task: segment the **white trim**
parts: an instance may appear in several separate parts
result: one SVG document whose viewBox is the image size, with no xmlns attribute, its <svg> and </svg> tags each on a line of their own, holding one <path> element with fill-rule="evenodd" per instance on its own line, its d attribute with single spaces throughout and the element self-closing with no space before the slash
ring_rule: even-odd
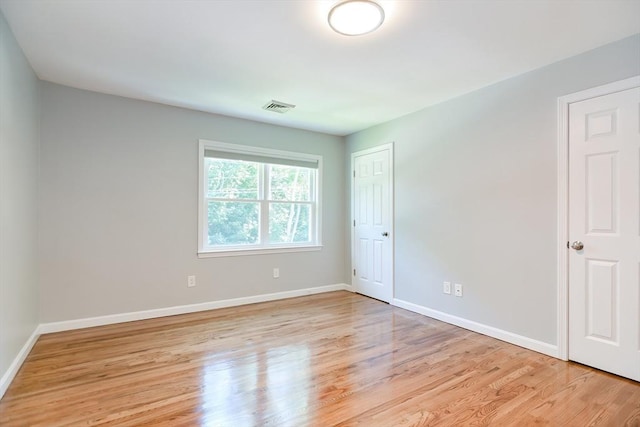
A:
<svg viewBox="0 0 640 427">
<path fill-rule="evenodd" d="M 497 328 L 479 323 L 425 307 L 398 299 L 393 299 L 393 305 L 435 319 L 478 333 L 525 348 L 554 357 L 558 357 L 558 346 L 533 339 Z"/>
<path fill-rule="evenodd" d="M 342 290 L 353 292 L 352 287 L 347 284 L 342 283 L 331 285 L 246 297 L 171 307 L 103 316 L 40 324 L 34 331 L 22 348 L 0 380 L 0 398 L 2 398 L 41 334 L 60 332 L 84 328 L 114 324 L 203 311 L 290 298 Z"/>
<path fill-rule="evenodd" d="M 256 255 L 271 254 L 282 253 L 303 252 L 318 251 L 322 250 L 323 246 L 304 246 L 291 246 L 279 248 L 244 249 L 232 250 L 207 251 L 198 253 L 198 258 L 209 258 L 235 256 Z"/>
<path fill-rule="evenodd" d="M 98 326 L 155 318 L 210 310 L 284 299 L 340 290 L 350 290 L 351 286 L 342 284 L 330 285 L 310 288 L 245 297 L 170 307 L 134 312 L 56 322 L 40 324 L 38 331 L 41 334 L 65 331 Z"/>
<path fill-rule="evenodd" d="M 38 326 L 27 340 L 22 348 L 0 380 L 0 399 L 2 398 L 24 362 L 35 344 L 40 334 L 39 329 L 41 328 Z"/>
<path fill-rule="evenodd" d="M 322 248 L 322 190 L 323 168 L 323 155 L 279 150 L 274 149 L 200 139 L 198 144 L 198 213 L 197 217 L 198 243 L 197 253 L 199 258 L 204 258 L 225 256 L 256 255 L 274 253 L 293 252 L 319 249 L 301 249 L 305 248 Z M 312 161 L 317 163 L 316 176 L 314 181 L 315 202 L 315 211 L 313 216 L 314 240 L 305 245 L 296 246 L 296 244 L 288 245 L 283 249 L 293 249 L 282 251 L 283 247 L 275 248 L 268 246 L 263 243 L 246 248 L 239 246 L 231 248 L 204 248 L 207 240 L 207 228 L 205 223 L 207 216 L 207 207 L 204 202 L 205 198 L 206 178 L 204 173 L 205 149 L 212 149 L 234 153 L 260 155 L 292 160 Z M 267 196 L 263 195 L 260 202 L 267 203 Z M 261 233 L 267 233 L 266 229 L 262 229 Z M 263 225 L 262 217 L 259 224 Z"/>
<path fill-rule="evenodd" d="M 316 203 L 315 228 L 316 233 L 315 240 L 315 245 L 321 247 L 323 239 L 322 228 L 322 222 L 323 212 L 322 205 L 323 195 L 322 191 L 323 187 L 323 156 L 317 156 L 318 164 L 315 181 Z"/>
<path fill-rule="evenodd" d="M 204 181 L 204 169 L 205 149 L 205 145 L 202 140 L 199 141 L 198 156 L 198 211 L 197 215 L 198 245 L 197 250 L 200 254 L 206 240 L 206 227 L 203 226 L 204 219 L 206 218 L 204 198 L 204 192 L 206 185 Z"/>
<path fill-rule="evenodd" d="M 568 316 L 569 291 L 568 256 L 566 244 L 570 239 L 568 233 L 569 214 L 568 209 L 569 153 L 569 132 L 568 125 L 570 104 L 605 95 L 622 91 L 640 86 L 640 76 L 635 76 L 630 78 L 559 97 L 557 104 L 558 111 L 557 150 L 557 224 L 558 232 L 557 237 L 558 257 L 557 286 L 557 337 L 558 357 L 563 360 L 568 360 L 569 321 Z"/>
<path fill-rule="evenodd" d="M 358 292 L 354 283 L 354 276 L 352 273 L 355 267 L 356 262 L 355 257 L 355 227 L 352 225 L 355 220 L 355 183 L 353 174 L 355 170 L 355 157 L 388 150 L 389 154 L 389 171 L 390 179 L 389 192 L 390 214 L 390 236 L 389 240 L 391 245 L 391 271 L 390 275 L 391 281 L 391 300 L 393 300 L 395 293 L 395 227 L 395 209 L 394 188 L 395 184 L 394 167 L 394 142 L 388 143 L 351 153 L 351 164 L 349 174 L 350 185 L 351 191 L 349 227 L 351 230 L 350 236 L 351 250 L 351 267 L 349 275 L 351 279 L 351 286 L 354 292 Z"/>
<path fill-rule="evenodd" d="M 241 154 L 256 155 L 263 155 L 269 157 L 273 157 L 292 160 L 311 161 L 316 161 L 320 162 L 322 160 L 322 156 L 308 153 L 287 151 L 261 147 L 252 146 L 240 144 L 227 143 L 216 141 L 201 139 L 200 138 L 199 143 L 201 147 L 211 148 L 216 150 Z M 319 163 L 317 167 L 321 167 Z"/>
</svg>

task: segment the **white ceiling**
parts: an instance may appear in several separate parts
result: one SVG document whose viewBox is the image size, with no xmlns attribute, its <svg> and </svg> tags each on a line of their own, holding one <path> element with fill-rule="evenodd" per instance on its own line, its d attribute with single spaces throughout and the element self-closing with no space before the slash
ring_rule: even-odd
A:
<svg viewBox="0 0 640 427">
<path fill-rule="evenodd" d="M 352 38 L 332 32 L 325 19 L 334 0 L 0 0 L 0 7 L 30 63 L 40 79 L 79 88 L 260 121 L 340 135 L 345 135 L 368 127 L 636 33 L 640 33 L 640 0 L 411 0 L 379 1 L 386 9 L 386 21 L 377 32 Z M 272 99 L 298 105 L 284 115 L 260 109 Z"/>
</svg>

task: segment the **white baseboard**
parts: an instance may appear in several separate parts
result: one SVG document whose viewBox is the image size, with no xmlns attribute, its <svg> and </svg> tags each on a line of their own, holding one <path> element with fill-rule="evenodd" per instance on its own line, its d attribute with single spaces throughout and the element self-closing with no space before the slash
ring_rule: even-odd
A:
<svg viewBox="0 0 640 427">
<path fill-rule="evenodd" d="M 283 299 L 328 292 L 343 290 L 354 292 L 353 286 L 342 283 L 331 285 L 246 297 L 156 309 L 65 321 L 40 324 L 32 334 L 0 380 L 0 399 L 3 396 L 37 340 L 41 334 L 65 331 L 89 327 L 120 323 L 209 310 Z M 535 351 L 554 357 L 559 357 L 559 351 L 557 346 L 539 341 L 479 323 L 398 299 L 394 299 L 391 303 L 395 306 L 479 333 Z"/>
<path fill-rule="evenodd" d="M 124 313 L 72 320 L 46 323 L 41 324 L 37 330 L 39 334 L 58 332 L 91 327 L 162 317 L 236 306 L 290 298 L 335 291 L 344 290 L 350 290 L 351 286 L 344 284 L 331 285 L 288 291 L 245 297 L 201 303 L 177 306 L 134 312 Z"/>
<path fill-rule="evenodd" d="M 392 305 L 429 317 L 482 334 L 522 347 L 554 357 L 559 359 L 559 351 L 558 346 L 536 340 L 476 322 L 425 307 L 398 299 L 394 299 Z"/>
<path fill-rule="evenodd" d="M 38 331 L 39 327 L 37 327 L 31 335 L 0 380 L 0 399 L 2 398 L 30 352 L 40 335 Z"/>
<path fill-rule="evenodd" d="M 331 285 L 254 296 L 231 299 L 156 309 L 73 320 L 40 324 L 34 331 L 0 380 L 0 399 L 3 396 L 40 335 L 43 334 L 118 323 L 162 317 L 236 306 L 283 299 L 342 290 L 351 291 L 352 286 L 342 283 Z"/>
</svg>

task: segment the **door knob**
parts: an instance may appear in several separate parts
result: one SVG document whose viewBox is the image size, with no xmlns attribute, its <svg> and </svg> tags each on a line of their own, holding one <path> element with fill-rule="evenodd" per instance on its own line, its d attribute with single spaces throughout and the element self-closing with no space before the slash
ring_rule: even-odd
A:
<svg viewBox="0 0 640 427">
<path fill-rule="evenodd" d="M 584 248 L 584 244 L 580 241 L 575 241 L 571 244 L 571 248 L 575 250 L 581 250 Z"/>
<path fill-rule="evenodd" d="M 382 236 L 386 237 L 390 234 L 387 232 L 382 232 L 382 234 L 381 232 Z"/>
</svg>

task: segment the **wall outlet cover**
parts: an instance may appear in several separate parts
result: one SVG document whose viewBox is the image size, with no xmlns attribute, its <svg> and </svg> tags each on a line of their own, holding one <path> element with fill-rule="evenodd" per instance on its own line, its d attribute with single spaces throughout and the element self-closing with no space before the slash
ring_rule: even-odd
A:
<svg viewBox="0 0 640 427">
<path fill-rule="evenodd" d="M 190 287 L 195 287 L 196 285 L 196 276 L 192 275 L 187 277 L 187 286 Z"/>
<path fill-rule="evenodd" d="M 462 284 L 455 284 L 454 290 L 456 298 L 457 297 L 462 297 L 463 295 L 463 289 Z"/>
<path fill-rule="evenodd" d="M 443 293 L 447 294 L 451 294 L 451 283 L 449 282 L 443 282 Z"/>
</svg>

